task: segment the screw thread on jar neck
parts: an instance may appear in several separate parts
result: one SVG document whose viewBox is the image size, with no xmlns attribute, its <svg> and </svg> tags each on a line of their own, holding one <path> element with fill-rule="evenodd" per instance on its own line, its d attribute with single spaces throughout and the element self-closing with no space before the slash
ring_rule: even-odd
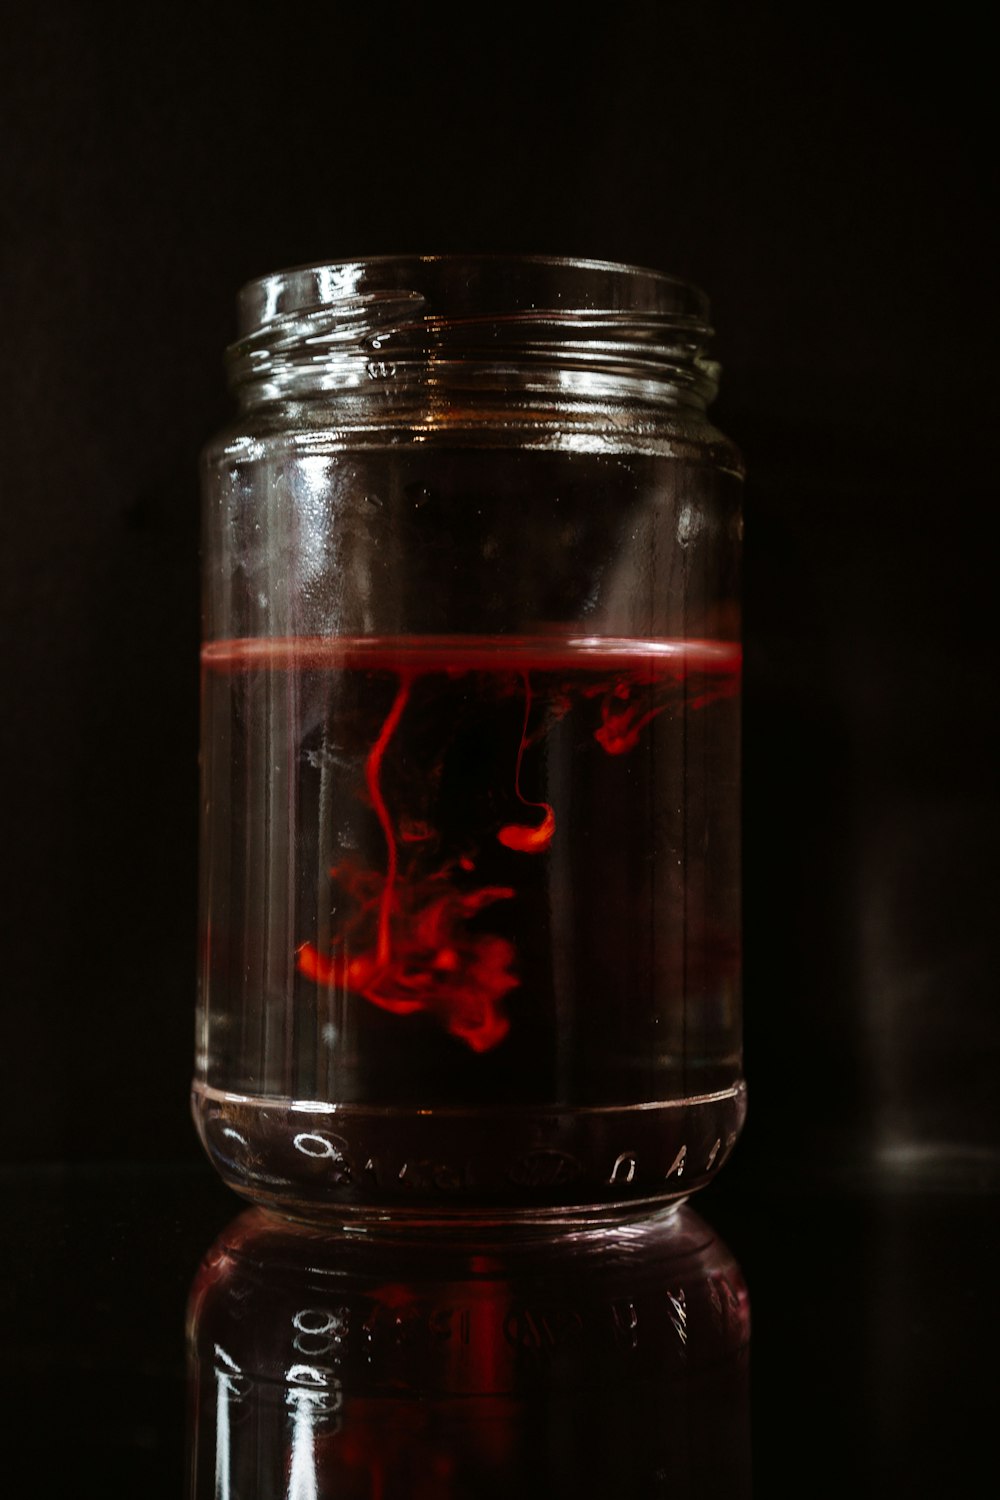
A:
<svg viewBox="0 0 1000 1500">
<path fill-rule="evenodd" d="M 696 287 L 660 273 L 606 262 L 547 257 L 467 256 L 399 256 L 313 265 L 267 275 L 248 284 L 238 297 L 239 335 L 227 354 L 231 383 L 245 406 L 342 394 L 390 410 L 396 400 L 412 401 L 415 394 L 468 406 L 541 397 L 547 407 L 584 402 L 704 409 L 716 393 L 718 368 L 705 354 L 710 334 L 708 301 Z"/>
</svg>

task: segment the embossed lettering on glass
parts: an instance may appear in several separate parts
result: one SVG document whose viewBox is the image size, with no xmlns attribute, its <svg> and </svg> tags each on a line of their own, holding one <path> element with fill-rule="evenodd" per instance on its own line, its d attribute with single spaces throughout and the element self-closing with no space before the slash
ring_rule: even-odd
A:
<svg viewBox="0 0 1000 1500">
<path fill-rule="evenodd" d="M 408 257 L 314 266 L 264 277 L 243 290 L 229 367 L 240 415 L 205 451 L 202 911 L 195 1115 L 210 1158 L 238 1192 L 294 1211 L 343 1217 L 587 1219 L 685 1197 L 719 1171 L 742 1125 L 738 827 L 740 456 L 705 416 L 716 382 L 705 298 L 687 283 L 629 266 L 544 258 Z"/>
</svg>

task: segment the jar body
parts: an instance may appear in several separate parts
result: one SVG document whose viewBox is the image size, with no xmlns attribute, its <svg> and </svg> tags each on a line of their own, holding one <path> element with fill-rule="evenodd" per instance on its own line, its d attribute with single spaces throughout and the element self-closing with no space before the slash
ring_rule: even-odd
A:
<svg viewBox="0 0 1000 1500">
<path fill-rule="evenodd" d="M 336 394 L 265 403 L 206 452 L 206 626 L 203 659 L 202 965 L 194 1110 L 207 1151 L 236 1190 L 294 1212 L 422 1218 L 597 1215 L 689 1194 L 720 1168 L 745 1112 L 740 1063 L 738 800 L 738 460 L 708 424 L 666 407 L 638 433 L 625 408 L 535 400 L 530 410 L 465 391 L 441 407 L 420 387 L 373 409 Z"/>
</svg>

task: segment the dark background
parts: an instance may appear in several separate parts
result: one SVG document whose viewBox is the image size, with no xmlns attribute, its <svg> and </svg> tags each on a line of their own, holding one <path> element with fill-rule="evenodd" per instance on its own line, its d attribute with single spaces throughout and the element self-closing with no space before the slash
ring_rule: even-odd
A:
<svg viewBox="0 0 1000 1500">
<path fill-rule="evenodd" d="M 957 1195 L 998 1185 L 997 821 L 994 675 L 997 243 L 992 226 L 991 48 L 961 7 L 910 12 L 724 3 L 470 9 L 451 17 L 431 6 L 80 6 L 62 1 L 6 8 L 0 151 L 4 312 L 2 549 L 4 1057 L 0 1154 L 11 1164 L 197 1161 L 188 1112 L 195 955 L 199 447 L 231 410 L 221 365 L 238 286 L 255 274 L 315 259 L 415 250 L 519 250 L 629 260 L 694 279 L 711 295 L 724 377 L 715 417 L 747 459 L 745 773 L 746 1044 L 752 1116 L 740 1148 L 703 1207 L 725 1219 L 736 1201 L 867 1190 L 876 1204 L 907 1186 Z M 736 1247 L 765 1283 L 764 1256 L 752 1240 Z"/>
<path fill-rule="evenodd" d="M 996 741 L 986 735 L 992 673 L 996 238 L 989 232 L 988 49 L 976 32 L 910 15 L 904 28 L 833 8 L 639 3 L 588 21 L 560 7 L 444 18 L 430 6 L 325 7 L 311 13 L 221 4 L 194 11 L 57 5 L 19 7 L 3 90 L 4 458 L 3 536 L 6 1068 L 0 1150 L 11 1159 L 184 1157 L 196 1151 L 186 1109 L 195 955 L 198 449 L 231 410 L 221 365 L 238 287 L 252 275 L 312 259 L 416 249 L 527 250 L 623 259 L 696 279 L 712 297 L 724 379 L 715 417 L 747 457 L 745 815 L 747 1064 L 754 1103 L 741 1170 L 814 1174 L 918 1150 L 963 1169 L 986 1170 L 998 1137 L 992 1097 L 998 1026 L 991 944 L 996 907 Z"/>
</svg>

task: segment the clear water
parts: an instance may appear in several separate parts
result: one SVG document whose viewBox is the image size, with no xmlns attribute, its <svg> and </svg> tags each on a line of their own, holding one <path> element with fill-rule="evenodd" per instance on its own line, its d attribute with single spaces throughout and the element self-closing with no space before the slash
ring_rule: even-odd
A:
<svg viewBox="0 0 1000 1500">
<path fill-rule="evenodd" d="M 205 837 L 203 958 L 195 1105 L 204 1140 L 225 1177 L 250 1195 L 300 1205 L 456 1211 L 560 1210 L 687 1194 L 722 1164 L 742 1121 L 739 988 L 738 751 L 739 648 L 725 641 L 445 638 L 231 641 L 206 646 L 203 667 Z"/>
</svg>

